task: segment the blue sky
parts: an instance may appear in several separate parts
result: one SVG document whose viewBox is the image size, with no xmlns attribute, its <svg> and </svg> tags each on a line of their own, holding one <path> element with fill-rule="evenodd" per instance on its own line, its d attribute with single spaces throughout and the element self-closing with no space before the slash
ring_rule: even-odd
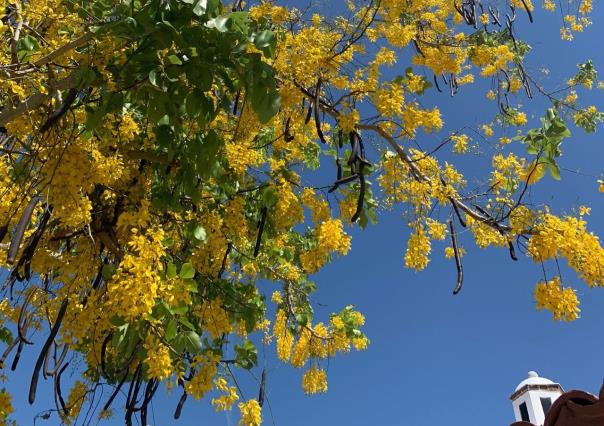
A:
<svg viewBox="0 0 604 426">
<path fill-rule="evenodd" d="M 465 282 L 462 292 L 456 297 L 451 294 L 455 281 L 455 264 L 442 258 L 443 244 L 435 244 L 433 260 L 425 272 L 416 273 L 403 269 L 403 257 L 408 232 L 400 209 L 381 213 L 379 224 L 362 232 L 354 231 L 352 254 L 333 263 L 315 277 L 320 289 L 314 297 L 318 319 L 351 303 L 368 317 L 365 330 L 372 342 L 367 351 L 337 357 L 328 364 L 329 393 L 307 398 L 300 388 L 301 372 L 278 363 L 270 346 L 260 357 L 268 372 L 265 424 L 284 426 L 357 426 L 370 424 L 423 426 L 444 425 L 508 425 L 514 420 L 509 396 L 530 369 L 559 383 L 567 390 L 577 388 L 597 393 L 604 377 L 602 331 L 604 327 L 604 289 L 589 289 L 565 265 L 561 265 L 564 280 L 578 289 L 582 300 L 582 318 L 572 323 L 554 323 L 549 313 L 536 311 L 532 294 L 534 286 L 542 277 L 541 267 L 522 255 L 518 262 L 512 262 L 506 250 L 473 248 L 468 234 L 459 236 L 469 252 L 464 259 Z M 533 188 L 529 199 L 534 203 L 550 203 L 558 213 L 571 210 L 581 204 L 591 205 L 590 230 L 604 236 L 604 195 L 597 192 L 596 176 L 603 171 L 604 146 L 600 131 L 593 136 L 574 129 L 572 138 L 564 142 L 562 182 L 554 182 L 548 177 Z M 528 25 L 524 16 L 519 17 L 521 37 L 530 41 L 535 49 L 529 58 L 529 69 L 535 72 L 544 67 L 551 70 L 550 78 L 542 80 L 547 87 L 574 75 L 576 63 L 592 58 L 597 68 L 604 66 L 604 51 L 596 40 L 604 40 L 604 12 L 597 5 L 593 17 L 595 24 L 571 44 L 559 41 L 559 15 L 551 15 L 540 9 L 535 15 L 536 24 Z M 467 124 L 477 126 L 489 120 L 495 111 L 485 108 L 484 87 L 462 89 L 461 95 L 451 99 L 445 94 L 429 93 L 425 103 L 440 103 L 448 130 Z M 52 397 L 47 382 L 39 391 L 37 404 L 29 408 L 25 394 L 30 378 L 32 361 L 39 350 L 38 346 L 27 352 L 16 373 L 10 376 L 10 386 L 15 392 L 16 419 L 20 425 L 32 424 L 34 414 L 46 408 Z M 235 425 L 237 417 L 213 413 L 206 402 L 188 401 L 179 425 Z M 161 389 L 153 405 L 152 425 L 172 424 L 172 414 L 179 394 L 166 397 Z M 255 397 L 257 390 L 253 376 L 240 372 L 239 377 L 246 398 Z M 472 175 L 477 164 L 489 164 L 488 150 L 485 156 L 462 160 L 462 170 Z M 546 105 L 542 100 L 526 102 L 535 119 L 544 112 Z M 602 92 L 595 91 L 586 98 L 590 103 L 602 108 Z M 269 294 L 276 288 L 275 284 L 263 282 L 262 287 Z M 425 148 L 438 141 L 436 136 L 425 138 Z M 555 267 L 548 265 L 548 276 L 554 276 Z M 53 418 L 36 424 L 57 424 Z M 107 424 L 122 424 L 120 416 Z"/>
</svg>

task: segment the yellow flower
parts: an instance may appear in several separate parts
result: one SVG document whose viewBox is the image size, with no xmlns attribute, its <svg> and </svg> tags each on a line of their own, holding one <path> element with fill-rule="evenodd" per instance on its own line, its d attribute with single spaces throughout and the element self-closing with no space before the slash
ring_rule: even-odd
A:
<svg viewBox="0 0 604 426">
<path fill-rule="evenodd" d="M 218 377 L 214 382 L 216 389 L 224 393 L 217 398 L 213 398 L 211 402 L 215 407 L 215 411 L 226 411 L 231 409 L 233 405 L 239 398 L 237 392 L 237 388 L 234 386 L 228 386 L 226 380 L 222 377 Z"/>
<path fill-rule="evenodd" d="M 547 309 L 552 312 L 555 320 L 572 321 L 578 318 L 580 312 L 578 299 L 575 292 L 572 288 L 563 288 L 560 281 L 560 277 L 556 276 L 552 281 L 542 282 L 537 285 L 535 289 L 535 298 L 537 302 L 537 309 Z"/>
<path fill-rule="evenodd" d="M 407 250 L 405 254 L 405 267 L 418 271 L 423 270 L 429 262 L 429 255 L 431 251 L 431 243 L 423 227 L 418 227 L 409 239 Z"/>
<path fill-rule="evenodd" d="M 482 127 L 483 132 L 486 137 L 490 137 L 493 136 L 494 133 L 492 127 L 486 124 L 485 123 Z"/>
<path fill-rule="evenodd" d="M 457 153 L 465 153 L 467 150 L 468 140 L 468 136 L 464 134 L 459 134 L 461 135 L 455 135 L 451 136 L 451 139 L 454 143 L 453 147 L 453 151 Z"/>
<path fill-rule="evenodd" d="M 12 398 L 10 394 L 5 388 L 0 391 L 0 422 L 6 422 L 7 418 L 14 410 L 12 406 Z"/>
<path fill-rule="evenodd" d="M 145 340 L 144 347 L 147 352 L 147 356 L 144 363 L 147 365 L 147 379 L 164 379 L 168 377 L 172 374 L 172 368 L 170 354 L 168 347 L 163 344 L 156 336 L 150 333 Z"/>
<path fill-rule="evenodd" d="M 261 422 L 261 408 L 257 400 L 253 399 L 246 402 L 241 402 L 238 406 L 241 414 L 241 418 L 238 425 L 249 426 L 260 426 Z"/>
<path fill-rule="evenodd" d="M 527 124 L 527 118 L 525 113 L 523 112 L 519 112 L 515 114 L 512 120 L 515 125 L 519 126 L 523 126 Z"/>
<path fill-rule="evenodd" d="M 327 392 L 327 379 L 326 372 L 322 369 L 313 366 L 308 370 L 304 373 L 302 380 L 302 387 L 305 393 L 308 395 L 319 393 L 323 393 Z"/>
<path fill-rule="evenodd" d="M 544 9 L 550 12 L 554 12 L 556 8 L 556 5 L 554 1 L 550 0 L 545 0 L 543 5 Z"/>
</svg>

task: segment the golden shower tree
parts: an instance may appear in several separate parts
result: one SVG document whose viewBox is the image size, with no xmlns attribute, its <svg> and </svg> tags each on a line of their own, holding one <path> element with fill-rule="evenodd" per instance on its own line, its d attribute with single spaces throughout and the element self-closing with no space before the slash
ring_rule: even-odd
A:
<svg viewBox="0 0 604 426">
<path fill-rule="evenodd" d="M 428 265 L 432 240 L 451 240 L 445 253 L 457 266 L 456 294 L 463 283 L 462 254 L 456 229 L 467 227 L 478 247 L 499 246 L 515 261 L 520 250 L 537 263 L 563 258 L 590 287 L 604 285 L 604 252 L 597 237 L 587 230 L 583 210 L 576 217 L 555 215 L 549 208 L 535 209 L 523 203 L 528 188 L 548 173 L 558 180 L 561 144 L 570 134 L 567 123 L 592 133 L 604 114 L 578 102 L 579 92 L 600 84 L 591 61 L 584 63 L 563 87 L 549 91 L 525 69 L 525 57 L 531 51 L 516 27 L 539 13 L 530 0 L 373 0 L 333 2 L 333 16 L 267 2 L 223 4 L 218 0 L 3 0 L 0 25 L 0 261 L 4 270 L 0 307 L 1 366 L 9 377 L 35 333 L 41 344 L 31 374 L 29 401 L 33 403 L 40 378 L 54 381 L 55 414 L 67 423 L 76 422 L 83 405 L 94 403 L 97 386 L 107 390 L 97 415 L 105 417 L 118 410 L 129 425 L 136 414 L 146 425 L 147 407 L 161 384 L 179 387 L 182 395 L 174 414 L 177 419 L 188 396 L 199 400 L 212 390 L 215 409 L 228 410 L 237 403 L 243 425 L 260 425 L 265 384 L 263 373 L 258 398 L 242 402 L 232 372 L 257 365 L 257 344 L 275 345 L 279 360 L 305 370 L 301 386 L 309 395 L 328 389 L 322 361 L 339 353 L 365 349 L 369 341 L 362 331 L 364 317 L 350 305 L 322 320 L 314 317 L 309 298 L 317 286 L 308 278 L 336 257 L 348 253 L 352 241 L 346 230 L 376 221 L 380 209 L 402 205 L 411 233 L 404 259 L 405 266 L 419 271 Z M 445 134 L 437 147 L 423 144 L 418 134 L 441 131 L 444 121 L 438 108 L 424 108 L 419 99 L 429 90 L 455 95 L 464 85 L 487 79 L 494 120 L 479 131 L 487 138 L 502 130 L 492 157 L 492 173 L 483 177 L 483 186 L 472 193 L 456 165 L 437 160 L 443 150 L 464 154 L 477 142 L 461 130 Z M 537 306 L 551 309 L 556 319 L 573 320 L 579 313 L 577 295 L 555 277 L 536 286 Z M 564 4 L 561 37 L 567 39 L 590 24 L 591 0 L 576 0 Z M 526 130 L 527 116 L 520 104 L 537 95 L 551 102 L 539 128 Z M 61 377 L 75 356 L 86 366 L 68 394 L 62 392 Z M 319 168 L 333 169 L 333 180 L 321 188 L 303 183 Z M 8 423 L 13 409 L 9 392 L 0 391 L 0 420 Z M 273 283 L 275 290 L 269 297 L 256 287 L 259 279 Z M 267 318 L 267 298 L 276 305 L 276 315 Z M 545 0 L 546 11 L 562 7 Z M 378 155 L 366 153 L 370 141 Z"/>
</svg>

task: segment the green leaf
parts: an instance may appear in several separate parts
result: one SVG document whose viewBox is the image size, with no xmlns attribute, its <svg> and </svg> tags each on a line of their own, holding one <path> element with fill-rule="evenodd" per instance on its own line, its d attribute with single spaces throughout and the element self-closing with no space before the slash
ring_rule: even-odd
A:
<svg viewBox="0 0 604 426">
<path fill-rule="evenodd" d="M 182 65 L 182 63 L 181 59 L 177 56 L 173 54 L 167 57 L 168 61 L 173 65 Z"/>
<path fill-rule="evenodd" d="M 97 79 L 97 74 L 93 68 L 88 67 L 84 67 L 74 72 L 74 75 L 78 86 L 84 88 L 89 86 Z"/>
<path fill-rule="evenodd" d="M 208 241 L 207 240 L 207 234 L 205 228 L 201 227 L 203 226 L 198 225 L 195 229 L 193 233 L 194 237 L 198 240 L 204 242 Z"/>
<path fill-rule="evenodd" d="M 183 315 L 187 313 L 189 309 L 188 306 L 184 305 L 183 306 L 179 306 L 171 309 L 171 312 L 176 315 Z"/>
<path fill-rule="evenodd" d="M 102 277 L 107 281 L 111 280 L 117 269 L 116 265 L 112 264 L 107 264 L 105 265 L 104 265 L 101 271 Z"/>
<path fill-rule="evenodd" d="M 254 43 L 257 48 L 263 51 L 264 55 L 268 57 L 273 57 L 276 46 L 276 36 L 271 30 L 265 30 L 260 33 L 254 38 Z"/>
<path fill-rule="evenodd" d="M 166 274 L 167 278 L 171 279 L 176 277 L 177 275 L 177 270 L 175 265 L 171 262 L 169 264 L 168 262 Z"/>
<path fill-rule="evenodd" d="M 557 164 L 553 163 L 549 164 L 549 170 L 552 177 L 557 180 L 561 180 L 561 174 L 560 168 Z"/>
<path fill-rule="evenodd" d="M 179 317 L 178 320 L 178 322 L 185 326 L 187 328 L 192 331 L 195 331 L 195 326 L 185 318 L 183 317 Z"/>
<path fill-rule="evenodd" d="M 179 275 L 181 278 L 185 279 L 189 279 L 194 277 L 196 272 L 192 264 L 190 263 L 184 263 L 181 268 Z"/>
<path fill-rule="evenodd" d="M 10 345 L 14 339 L 13 338 L 12 332 L 7 328 L 3 326 L 1 327 L 0 328 L 0 340 L 8 345 Z"/>
<path fill-rule="evenodd" d="M 245 12 L 233 12 L 223 15 L 219 16 L 209 21 L 206 25 L 210 28 L 214 28 L 221 32 L 234 31 L 239 32 L 244 34 L 248 32 L 249 15 Z"/>
<path fill-rule="evenodd" d="M 159 84 L 159 78 L 155 69 L 154 69 L 150 71 L 149 72 L 148 78 L 150 83 L 154 86 L 158 86 Z"/>
<path fill-rule="evenodd" d="M 249 340 L 245 340 L 242 345 L 235 345 L 236 359 L 236 365 L 242 368 L 246 369 L 250 369 L 256 365 L 257 365 L 257 349 L 253 343 Z"/>
<path fill-rule="evenodd" d="M 168 324 L 165 330 L 165 338 L 169 341 L 170 341 L 176 336 L 177 332 L 177 321 L 173 318 Z"/>
<path fill-rule="evenodd" d="M 193 9 L 193 13 L 198 16 L 201 16 L 205 14 L 207 10 L 207 6 L 208 0 L 198 0 Z"/>
<path fill-rule="evenodd" d="M 193 354 L 199 353 L 202 347 L 202 343 L 200 337 L 196 332 L 192 331 L 186 331 L 178 334 L 174 340 L 173 346 L 179 351 L 187 351 Z"/>
</svg>

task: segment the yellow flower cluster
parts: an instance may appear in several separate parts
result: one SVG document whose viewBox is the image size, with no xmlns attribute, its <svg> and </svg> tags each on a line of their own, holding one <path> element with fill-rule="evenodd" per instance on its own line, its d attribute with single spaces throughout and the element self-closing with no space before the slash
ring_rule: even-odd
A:
<svg viewBox="0 0 604 426">
<path fill-rule="evenodd" d="M 431 244 L 430 239 L 426 233 L 425 229 L 419 225 L 414 231 L 408 241 L 407 249 L 405 255 L 405 267 L 419 271 L 425 269 L 429 262 L 429 255 L 431 251 Z"/>
<path fill-rule="evenodd" d="M 130 240 L 128 244 L 132 252 L 125 255 L 119 266 L 115 275 L 107 285 L 107 295 L 108 299 L 106 309 L 115 315 L 119 315 L 125 319 L 135 319 L 150 313 L 155 303 L 155 299 L 162 284 L 160 273 L 163 269 L 163 257 L 166 251 L 162 243 L 164 232 L 160 229 L 150 229 L 144 234 L 133 228 Z"/>
<path fill-rule="evenodd" d="M 318 393 L 323 393 L 327 392 L 327 377 L 326 372 L 322 369 L 321 369 L 314 366 L 307 370 L 304 374 L 302 378 L 302 387 L 304 391 L 307 395 L 310 395 Z"/>
<path fill-rule="evenodd" d="M 213 339 L 220 337 L 224 333 L 228 333 L 232 331 L 232 325 L 227 311 L 222 307 L 222 300 L 218 298 L 203 304 L 199 313 L 202 325 L 206 328 Z"/>
<path fill-rule="evenodd" d="M 284 362 L 288 361 L 291 354 L 291 350 L 294 339 L 293 335 L 287 326 L 287 314 L 284 309 L 279 309 L 277 312 L 273 328 L 273 334 L 276 339 L 277 354 L 279 359 Z"/>
<path fill-rule="evenodd" d="M 568 216 L 561 218 L 546 212 L 535 227 L 535 234 L 529 239 L 528 252 L 535 262 L 540 262 L 560 256 L 567 259 L 568 263 L 589 286 L 604 286 L 604 249 L 601 245 L 598 237 L 586 229 L 586 222 L 583 217 L 577 218 Z"/>
<path fill-rule="evenodd" d="M 224 394 L 217 398 L 213 398 L 211 402 L 214 406 L 216 411 L 226 411 L 231 410 L 232 406 L 236 403 L 239 398 L 237 392 L 237 388 L 234 386 L 228 386 L 227 381 L 222 377 L 218 377 L 214 382 L 215 388 Z"/>
<path fill-rule="evenodd" d="M 6 389 L 0 390 L 0 422 L 8 425 L 7 419 L 14 411 L 12 404 L 12 398 L 10 394 Z"/>
<path fill-rule="evenodd" d="M 261 408 L 257 400 L 252 399 L 245 402 L 241 402 L 238 406 L 241 414 L 241 418 L 239 422 L 239 426 L 260 426 L 261 422 Z"/>
<path fill-rule="evenodd" d="M 169 348 L 165 345 L 154 335 L 150 333 L 145 340 L 144 347 L 147 352 L 145 363 L 147 367 L 147 379 L 157 379 L 161 380 L 169 377 L 172 373 L 172 366 Z"/>
<path fill-rule="evenodd" d="M 316 272 L 328 261 L 332 253 L 337 253 L 341 255 L 346 255 L 350 249 L 351 237 L 346 234 L 343 229 L 343 225 L 341 219 L 329 219 L 319 224 L 314 232 L 317 243 L 316 248 L 304 252 L 300 254 L 300 260 L 304 269 L 308 272 Z"/>
<path fill-rule="evenodd" d="M 218 364 L 221 356 L 211 353 L 206 354 L 198 355 L 194 358 L 191 368 L 195 369 L 199 367 L 192 379 L 185 384 L 185 389 L 188 394 L 192 395 L 195 399 L 202 399 L 206 393 L 212 389 L 212 380 L 216 375 L 218 368 Z"/>
<path fill-rule="evenodd" d="M 451 139 L 453 142 L 453 152 L 458 153 L 462 154 L 466 152 L 468 148 L 468 143 L 469 137 L 465 134 L 461 134 L 457 135 L 453 135 L 452 134 Z"/>
<path fill-rule="evenodd" d="M 547 309 L 551 311 L 555 320 L 572 321 L 578 318 L 580 313 L 579 302 L 575 292 L 572 288 L 563 288 L 561 284 L 560 277 L 556 276 L 552 280 L 537 284 L 534 294 L 537 302 L 537 309 Z"/>
<path fill-rule="evenodd" d="M 78 418 L 79 414 L 84 403 L 88 393 L 88 389 L 87 385 L 83 382 L 78 380 L 74 385 L 70 391 L 68 398 L 66 402 L 66 407 L 68 410 L 69 415 L 66 415 L 62 412 L 61 416 L 64 423 L 70 425 Z"/>
<path fill-rule="evenodd" d="M 514 52 L 506 45 L 499 45 L 495 47 L 486 46 L 485 44 L 474 48 L 470 57 L 471 61 L 477 66 L 482 67 L 481 75 L 486 77 L 491 76 L 506 68 L 508 63 L 514 60 Z"/>
</svg>

